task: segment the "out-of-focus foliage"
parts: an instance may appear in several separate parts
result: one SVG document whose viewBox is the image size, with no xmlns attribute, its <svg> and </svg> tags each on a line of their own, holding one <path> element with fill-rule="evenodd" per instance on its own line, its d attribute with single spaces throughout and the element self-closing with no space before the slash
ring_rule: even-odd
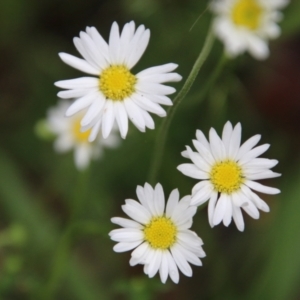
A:
<svg viewBox="0 0 300 300">
<path fill-rule="evenodd" d="M 103 159 L 93 163 L 90 170 L 80 173 L 75 168 L 72 154 L 59 155 L 54 152 L 51 142 L 38 138 L 36 123 L 45 117 L 47 109 L 57 103 L 57 88 L 52 84 L 57 80 L 80 77 L 81 73 L 63 64 L 58 57 L 58 51 L 77 55 L 71 39 L 87 26 L 95 26 L 106 39 L 111 25 L 115 19 L 121 26 L 130 19 L 151 29 L 151 39 L 147 51 L 135 68 L 134 73 L 150 66 L 172 62 L 179 63 L 178 71 L 185 79 L 200 51 L 210 26 L 212 16 L 206 9 L 208 1 L 181 0 L 116 0 L 112 1 L 96 0 L 77 1 L 63 0 L 1 0 L 0 5 L 0 148 L 0 298 L 5 300 L 24 299 L 231 299 L 299 299 L 300 259 L 298 253 L 300 246 L 300 200 L 299 143 L 300 93 L 300 3 L 295 0 L 285 9 L 281 37 L 270 43 L 271 57 L 261 63 L 246 55 L 227 61 L 213 86 L 207 82 L 222 55 L 223 46 L 217 40 L 188 96 L 179 108 L 171 125 L 162 166 L 158 178 L 167 195 L 173 188 L 178 188 L 182 196 L 190 193 L 195 181 L 182 175 L 175 167 L 184 161 L 180 153 L 194 136 L 197 128 L 207 132 L 211 126 L 220 131 L 226 120 L 242 123 L 244 140 L 257 133 L 262 134 L 262 142 L 272 144 L 266 156 L 281 161 L 275 171 L 283 173 L 281 178 L 269 180 L 267 184 L 281 188 L 282 193 L 275 197 L 264 197 L 272 209 L 269 214 L 262 213 L 259 220 L 246 219 L 246 231 L 239 233 L 233 224 L 228 229 L 220 225 L 212 229 L 208 226 L 206 209 L 200 210 L 195 217 L 192 229 L 204 240 L 205 258 L 203 267 L 193 267 L 193 278 L 181 277 L 178 286 L 168 281 L 166 285 L 161 284 L 159 278 L 148 279 L 140 266 L 132 268 L 128 264 L 130 253 L 113 253 L 113 242 L 109 240 L 108 233 L 114 226 L 109 222 L 112 216 L 124 216 L 121 206 L 126 198 L 136 198 L 135 189 L 146 182 L 153 154 L 153 145 L 161 120 L 155 116 L 156 129 L 142 134 L 131 125 L 128 136 L 119 148 L 106 151 Z M 71 216 L 76 216 L 76 222 L 71 222 Z M 178 91 L 183 83 L 175 84 Z"/>
</svg>

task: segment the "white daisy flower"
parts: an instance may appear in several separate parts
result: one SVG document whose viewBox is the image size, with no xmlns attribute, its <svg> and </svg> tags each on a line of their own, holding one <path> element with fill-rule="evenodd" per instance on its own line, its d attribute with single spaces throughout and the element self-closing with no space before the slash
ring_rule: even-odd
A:
<svg viewBox="0 0 300 300">
<path fill-rule="evenodd" d="M 80 38 L 74 37 L 75 47 L 84 59 L 81 59 L 66 53 L 59 53 L 60 58 L 67 64 L 79 70 L 98 77 L 83 77 L 75 79 L 59 81 L 55 83 L 56 86 L 68 90 L 57 93 L 60 98 L 73 98 L 77 100 L 67 109 L 66 116 L 70 116 L 83 109 L 88 108 L 81 122 L 82 130 L 92 129 L 89 139 L 91 142 L 101 128 L 104 139 L 108 137 L 115 121 L 119 128 L 121 136 L 125 139 L 128 129 L 128 117 L 140 131 L 144 132 L 145 128 L 154 129 L 154 122 L 149 112 L 153 113 L 161 117 L 166 117 L 166 112 L 160 105 L 172 105 L 172 101 L 166 96 L 176 92 L 175 88 L 164 85 L 162 83 L 180 81 L 182 77 L 176 73 L 171 72 L 178 67 L 174 63 L 148 68 L 134 75 L 130 70 L 135 66 L 143 54 L 148 44 L 151 32 L 141 24 L 135 31 L 135 23 L 131 21 L 125 25 L 120 34 L 117 22 L 112 24 L 108 45 L 94 27 L 87 27 L 85 32 L 80 32 Z"/>
<path fill-rule="evenodd" d="M 248 50 L 255 59 L 265 59 L 269 54 L 268 44 L 267 40 L 277 38 L 280 34 L 280 28 L 276 23 L 281 20 L 282 15 L 278 10 L 282 8 L 288 4 L 289 0 L 213 0 L 211 7 L 212 11 L 217 15 L 214 21 L 214 29 L 216 34 L 223 42 L 228 55 L 233 57 Z"/>
<path fill-rule="evenodd" d="M 166 207 L 163 188 L 160 184 L 157 184 L 154 190 L 147 182 L 144 187 L 138 186 L 136 192 L 140 203 L 134 200 L 130 199 L 125 200 L 126 204 L 122 206 L 123 210 L 132 220 L 116 217 L 111 219 L 112 222 L 125 228 L 112 230 L 109 234 L 112 240 L 118 242 L 113 249 L 117 252 L 122 252 L 131 250 L 135 248 L 131 255 L 130 264 L 132 266 L 139 264 L 143 264 L 145 273 L 151 278 L 159 271 L 161 281 L 165 283 L 169 274 L 173 282 L 178 283 L 179 281 L 178 267 L 185 276 L 192 276 L 192 269 L 189 263 L 199 266 L 203 265 L 199 258 L 205 257 L 205 253 L 202 248 L 203 242 L 193 231 L 189 230 L 192 224 L 192 218 L 196 212 L 196 206 L 190 206 L 190 196 L 186 196 L 179 201 L 179 192 L 175 188 L 170 195 Z"/>
<path fill-rule="evenodd" d="M 199 206 L 209 200 L 208 211 L 209 222 L 212 228 L 223 220 L 223 225 L 228 226 L 233 218 L 239 231 L 244 231 L 244 223 L 241 208 L 254 219 L 259 219 L 259 209 L 265 212 L 269 212 L 269 207 L 253 190 L 261 193 L 270 194 L 277 194 L 281 192 L 276 188 L 268 187 L 256 182 L 258 180 L 281 176 L 269 169 L 277 165 L 278 161 L 273 159 L 257 158 L 258 156 L 267 151 L 270 145 L 266 144 L 253 148 L 260 141 L 261 135 L 256 135 L 247 140 L 244 144 L 240 145 L 241 139 L 241 126 L 239 122 L 233 129 L 231 122 L 227 122 L 224 127 L 221 139 L 213 128 L 210 129 L 208 142 L 201 130 L 196 130 L 196 139 L 192 141 L 197 152 L 193 152 L 191 148 L 187 146 L 185 151 L 181 152 L 183 156 L 190 159 L 193 163 L 182 164 L 177 167 L 184 175 L 200 180 L 202 180 L 193 187 L 191 205 Z"/>
<path fill-rule="evenodd" d="M 69 118 L 65 118 L 65 113 L 71 103 L 70 101 L 64 100 L 59 102 L 57 106 L 53 107 L 48 110 L 47 119 L 46 123 L 50 131 L 57 136 L 57 137 L 54 143 L 54 148 L 57 152 L 62 153 L 67 152 L 74 148 L 74 158 L 76 167 L 80 170 L 84 169 L 88 166 L 91 159 L 97 159 L 102 155 L 103 147 L 116 147 L 119 143 L 119 138 L 116 134 L 116 130 L 114 128 L 113 132 L 108 139 L 104 139 L 97 133 L 93 142 L 89 142 L 88 139 L 91 129 L 82 133 L 80 122 L 85 112 L 83 111 Z"/>
</svg>

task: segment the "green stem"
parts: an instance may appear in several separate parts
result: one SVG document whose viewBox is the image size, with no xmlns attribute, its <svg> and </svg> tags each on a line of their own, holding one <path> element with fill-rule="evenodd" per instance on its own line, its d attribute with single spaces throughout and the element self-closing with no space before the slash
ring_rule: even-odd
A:
<svg viewBox="0 0 300 300">
<path fill-rule="evenodd" d="M 189 75 L 182 88 L 179 92 L 175 98 L 173 102 L 173 106 L 168 110 L 168 117 L 163 119 L 160 129 L 155 142 L 154 151 L 154 156 L 153 163 L 151 164 L 148 181 L 151 184 L 155 184 L 157 176 L 162 160 L 164 150 L 167 136 L 170 125 L 176 110 L 189 91 L 197 76 L 211 49 L 214 41 L 214 35 L 211 29 L 207 36 L 203 47 Z"/>
</svg>

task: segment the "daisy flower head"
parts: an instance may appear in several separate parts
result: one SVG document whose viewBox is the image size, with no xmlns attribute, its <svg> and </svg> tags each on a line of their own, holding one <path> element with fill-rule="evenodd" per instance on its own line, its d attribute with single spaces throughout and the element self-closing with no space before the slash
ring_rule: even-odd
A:
<svg viewBox="0 0 300 300">
<path fill-rule="evenodd" d="M 213 0 L 212 2 L 211 9 L 216 15 L 214 22 L 214 30 L 217 36 L 221 39 L 225 46 L 226 51 L 229 56 L 234 57 L 248 50 L 252 56 L 259 60 L 267 58 L 269 54 L 268 39 L 272 39 L 277 38 L 280 34 L 280 28 L 277 23 L 283 17 L 279 10 L 288 4 L 289 0 Z"/>
<path fill-rule="evenodd" d="M 172 105 L 172 101 L 166 96 L 176 92 L 175 88 L 163 84 L 163 83 L 180 81 L 182 77 L 173 71 L 177 68 L 176 64 L 172 63 L 148 68 L 136 74 L 131 73 L 131 69 L 136 65 L 146 49 L 150 38 L 150 31 L 142 25 L 135 29 L 135 23 L 132 21 L 124 26 L 121 33 L 118 25 L 115 21 L 111 28 L 108 44 L 94 27 L 87 27 L 85 32 L 80 32 L 80 36 L 73 39 L 76 48 L 83 58 L 82 59 L 66 53 L 59 53 L 60 58 L 67 64 L 94 77 L 84 77 L 56 82 L 55 85 L 66 90 L 58 93 L 59 98 L 76 98 L 75 102 L 66 110 L 66 116 L 70 116 L 82 110 L 88 109 L 81 121 L 81 125 L 84 131 L 91 128 L 90 142 L 101 128 L 103 139 L 108 137 L 116 120 L 122 138 L 126 137 L 128 130 L 128 118 L 143 133 L 146 128 L 154 129 L 154 122 L 149 112 L 165 118 L 166 112 L 160 105 Z"/>
<path fill-rule="evenodd" d="M 266 144 L 255 147 L 261 138 L 260 134 L 253 136 L 241 145 L 241 126 L 239 122 L 234 128 L 228 120 L 223 129 L 222 138 L 219 137 L 215 130 L 211 128 L 209 134 L 209 142 L 200 130 L 196 130 L 196 140 L 192 140 L 197 153 L 187 146 L 185 151 L 181 152 L 183 156 L 190 159 L 192 163 L 181 164 L 176 168 L 185 175 L 202 181 L 193 186 L 191 204 L 198 206 L 208 201 L 208 215 L 210 226 L 213 227 L 222 221 L 226 227 L 231 223 L 232 217 L 239 231 L 244 231 L 244 222 L 241 208 L 250 216 L 255 219 L 259 219 L 259 210 L 269 213 L 269 207 L 254 191 L 266 194 L 276 194 L 281 193 L 279 189 L 266 186 L 255 181 L 258 180 L 276 177 L 281 175 L 270 170 L 273 166 L 277 165 L 278 161 L 273 159 L 257 158 L 266 151 L 267 151 L 270 145 Z"/>
<path fill-rule="evenodd" d="M 144 265 L 144 271 L 150 278 L 154 277 L 157 272 L 159 272 L 161 281 L 165 283 L 169 275 L 173 282 L 179 283 L 179 275 L 178 268 L 186 276 L 192 276 L 192 269 L 189 264 L 190 263 L 198 266 L 202 265 L 200 258 L 205 257 L 205 253 L 202 248 L 203 242 L 193 231 L 189 230 L 192 224 L 192 218 L 196 212 L 196 206 L 190 206 L 190 196 L 186 196 L 179 200 L 179 193 L 177 189 L 173 190 L 170 195 L 166 205 L 163 188 L 159 183 L 153 188 L 147 183 L 143 186 L 138 186 L 136 191 L 139 202 L 135 200 L 129 199 L 125 200 L 126 204 L 122 206 L 123 211 L 133 220 L 118 217 L 112 218 L 111 221 L 124 228 L 112 230 L 109 234 L 112 240 L 118 242 L 113 249 L 117 252 L 123 252 L 135 249 L 131 254 L 130 265 L 133 266 L 139 264 Z"/>
<path fill-rule="evenodd" d="M 65 113 L 71 103 L 69 100 L 61 100 L 58 105 L 49 109 L 47 116 L 47 126 L 52 133 L 57 136 L 57 137 L 54 143 L 54 148 L 57 152 L 62 153 L 67 152 L 74 148 L 74 159 L 77 169 L 82 170 L 88 167 L 91 159 L 97 159 L 102 155 L 103 147 L 116 147 L 119 143 L 119 138 L 116 134 L 116 129 L 114 128 L 112 133 L 107 139 L 103 139 L 98 133 L 94 138 L 94 142 L 89 142 L 88 139 L 91 129 L 82 133 L 80 122 L 85 112 L 85 110 L 76 114 L 69 118 L 65 118 Z"/>
</svg>

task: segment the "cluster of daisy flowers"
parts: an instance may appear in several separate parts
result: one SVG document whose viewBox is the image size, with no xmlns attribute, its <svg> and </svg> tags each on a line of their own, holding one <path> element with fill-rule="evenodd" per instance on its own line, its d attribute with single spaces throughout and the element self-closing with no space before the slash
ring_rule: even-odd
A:
<svg viewBox="0 0 300 300">
<path fill-rule="evenodd" d="M 241 123 L 233 126 L 229 121 L 225 124 L 220 138 L 214 128 L 210 128 L 208 140 L 201 130 L 196 130 L 196 139 L 192 141 L 196 151 L 187 145 L 181 155 L 191 161 L 180 165 L 176 168 L 185 175 L 199 181 L 193 187 L 191 194 L 180 199 L 178 189 L 173 190 L 166 202 L 163 189 L 159 183 L 154 187 L 147 183 L 137 187 L 136 192 L 138 200 L 126 199 L 122 209 L 129 218 L 115 217 L 110 220 L 123 228 L 112 230 L 109 234 L 112 240 L 118 243 L 113 248 L 115 252 L 131 251 L 130 266 L 143 265 L 145 274 L 152 278 L 158 273 L 164 284 L 169 276 L 174 283 L 179 283 L 179 269 L 185 276 L 193 276 L 190 264 L 202 266 L 201 258 L 205 257 L 202 240 L 191 228 L 198 207 L 208 202 L 208 218 L 211 228 L 222 222 L 227 227 L 233 219 L 238 230 L 244 231 L 243 211 L 254 219 L 259 219 L 260 211 L 269 212 L 269 206 L 256 192 L 267 194 L 278 194 L 280 190 L 260 184 L 255 181 L 281 176 L 271 170 L 279 161 L 258 157 L 270 148 L 268 144 L 257 146 L 261 135 L 255 135 L 241 145 Z M 82 58 L 65 53 L 59 53 L 61 60 L 73 68 L 93 76 L 58 81 L 54 84 L 64 90 L 57 94 L 63 100 L 48 112 L 48 128 L 58 136 L 53 146 L 57 151 L 64 152 L 74 148 L 74 159 L 78 169 L 85 169 L 91 160 L 100 156 L 103 147 L 114 147 L 119 144 L 118 133 L 125 139 L 129 129 L 128 119 L 142 132 L 155 127 L 151 113 L 164 118 L 167 114 L 161 105 L 172 106 L 172 101 L 168 96 L 176 92 L 175 88 L 165 85 L 168 82 L 177 82 L 181 80 L 181 76 L 173 71 L 178 67 L 173 63 L 148 68 L 136 74 L 131 71 L 146 50 L 150 37 L 150 31 L 142 25 L 136 28 L 134 21 L 125 24 L 121 32 L 117 23 L 112 24 L 108 44 L 94 27 L 88 27 L 74 38 L 74 44 Z M 211 9 L 216 15 L 213 24 L 215 34 L 225 43 L 225 50 L 229 56 L 235 56 L 248 50 L 257 59 L 267 58 L 269 52 L 267 40 L 276 37 L 281 33 L 277 23 L 281 17 L 279 10 L 287 4 L 287 0 L 216 0 L 211 3 Z"/>
</svg>

